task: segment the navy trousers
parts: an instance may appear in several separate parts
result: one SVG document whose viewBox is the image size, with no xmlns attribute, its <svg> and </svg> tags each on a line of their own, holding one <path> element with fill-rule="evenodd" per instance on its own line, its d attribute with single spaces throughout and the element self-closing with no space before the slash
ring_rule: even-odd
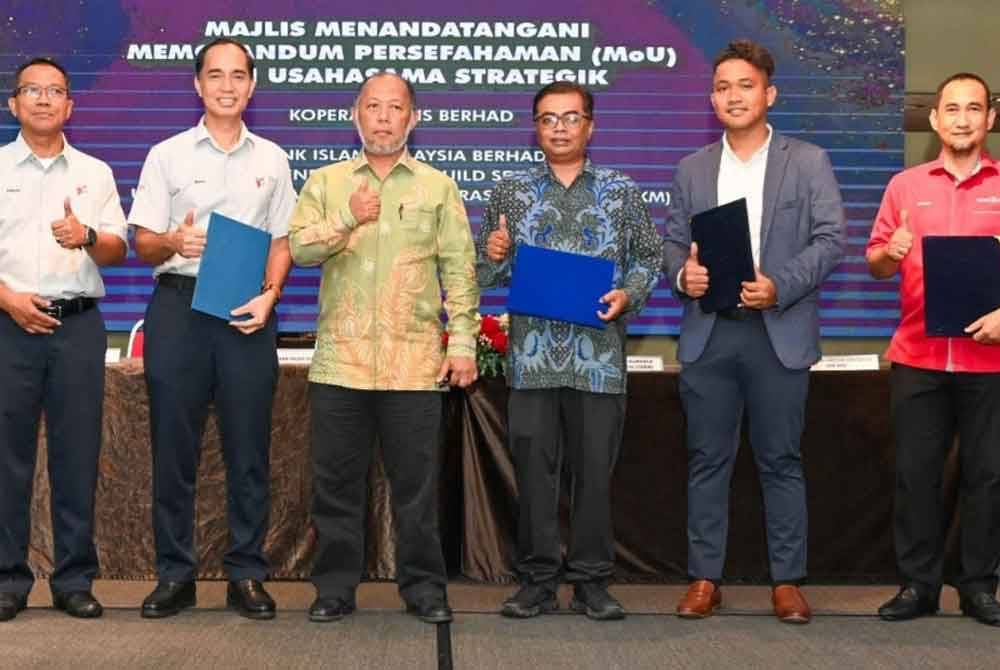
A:
<svg viewBox="0 0 1000 670">
<path fill-rule="evenodd" d="M 39 421 L 43 411 L 46 417 L 48 470 L 50 484 L 55 563 L 49 587 L 55 593 L 89 590 L 99 565 L 93 539 L 95 494 L 102 429 L 106 337 L 101 312 L 96 308 L 65 317 L 52 335 L 28 335 L 4 312 L 0 312 L 0 591 L 27 595 L 35 578 L 26 563 L 31 525 L 30 508 L 36 460 Z"/>
<path fill-rule="evenodd" d="M 145 324 L 145 377 L 149 394 L 153 467 L 153 516 L 157 570 L 160 580 L 185 581 L 196 579 L 197 561 L 194 543 L 195 486 L 203 432 L 210 405 L 213 401 L 220 429 L 227 484 L 227 517 L 231 543 L 224 557 L 224 567 L 231 580 L 265 579 L 270 567 L 262 549 L 269 523 L 270 499 L 269 456 L 272 406 L 278 371 L 276 352 L 276 318 L 273 314 L 265 328 L 246 336 L 222 320 L 190 309 L 193 285 L 183 288 L 158 284 L 147 309 Z"/>
<path fill-rule="evenodd" d="M 759 313 L 744 321 L 718 318 L 704 352 L 698 360 L 683 367 L 679 381 L 679 391 L 687 419 L 688 477 L 688 575 L 693 579 L 722 580 L 728 530 L 730 485 L 744 411 L 748 416 L 750 441 L 759 473 L 765 507 L 770 573 L 775 583 L 798 582 L 805 578 L 807 569 L 807 513 L 805 485 L 800 456 L 800 444 L 808 386 L 808 370 L 788 370 L 776 356 Z"/>
</svg>

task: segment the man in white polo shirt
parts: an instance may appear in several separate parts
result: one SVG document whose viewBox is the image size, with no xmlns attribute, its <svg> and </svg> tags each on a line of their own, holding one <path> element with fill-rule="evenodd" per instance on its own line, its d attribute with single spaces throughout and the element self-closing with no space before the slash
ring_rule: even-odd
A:
<svg viewBox="0 0 1000 670">
<path fill-rule="evenodd" d="M 73 108 L 68 74 L 58 62 L 38 57 L 18 67 L 7 107 L 22 127 L 16 140 L 0 148 L 0 388 L 0 556 L 0 622 L 14 618 L 25 606 L 34 577 L 26 562 L 30 531 L 30 507 L 40 415 L 45 410 L 48 445 L 48 469 L 52 492 L 54 563 L 50 584 L 55 607 L 75 617 L 90 618 L 101 616 L 103 609 L 90 590 L 99 565 L 93 539 L 94 501 L 101 441 L 106 337 L 103 320 L 95 302 L 106 294 L 98 267 L 122 262 L 127 252 L 126 223 L 110 166 L 71 147 L 62 134 Z"/>
<path fill-rule="evenodd" d="M 156 286 L 145 316 L 145 374 L 150 400 L 153 465 L 153 515 L 159 584 L 142 604 L 142 617 L 161 618 L 194 605 L 197 564 L 193 535 L 195 486 L 202 434 L 210 402 L 214 402 L 220 428 L 228 487 L 227 510 L 231 542 L 223 562 L 229 578 L 227 603 L 248 619 L 273 619 L 276 606 L 261 584 L 270 569 L 263 547 L 269 519 L 270 495 L 269 457 L 272 401 L 277 375 L 275 307 L 291 265 L 286 229 L 296 200 L 286 155 L 277 145 L 248 131 L 241 118 L 254 90 L 254 63 L 244 47 L 231 39 L 218 39 L 206 45 L 196 57 L 194 85 L 205 106 L 200 124 L 153 147 L 143 167 L 128 223 L 136 227 L 136 255 L 155 266 Z M 190 310 L 210 213 L 214 211 L 271 233 L 272 241 L 261 294 L 233 311 L 232 322 Z"/>
</svg>

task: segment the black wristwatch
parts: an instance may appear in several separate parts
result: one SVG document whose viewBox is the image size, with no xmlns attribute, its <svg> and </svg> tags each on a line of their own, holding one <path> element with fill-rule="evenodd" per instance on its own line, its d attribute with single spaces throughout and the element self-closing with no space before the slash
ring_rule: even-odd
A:
<svg viewBox="0 0 1000 670">
<path fill-rule="evenodd" d="M 82 246 L 86 248 L 94 246 L 97 242 L 97 232 L 92 228 L 88 226 L 84 226 L 86 233 L 86 238 Z"/>
</svg>

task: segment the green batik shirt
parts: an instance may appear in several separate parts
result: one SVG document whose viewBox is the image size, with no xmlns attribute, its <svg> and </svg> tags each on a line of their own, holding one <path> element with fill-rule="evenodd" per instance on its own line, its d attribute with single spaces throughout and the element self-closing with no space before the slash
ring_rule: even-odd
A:
<svg viewBox="0 0 1000 670">
<path fill-rule="evenodd" d="M 474 249 L 467 215 L 454 180 L 405 152 L 383 181 L 378 180 L 362 151 L 355 159 L 330 165 L 313 172 L 302 190 L 288 230 L 291 252 L 297 265 L 322 266 L 316 349 L 308 378 L 313 382 L 368 390 L 438 390 L 436 379 L 445 356 L 442 340 L 442 304 L 448 316 L 448 356 L 474 357 L 478 325 L 475 317 L 479 296 L 474 267 Z M 380 219 L 359 225 L 350 211 L 349 197 L 364 182 L 380 194 Z M 442 303 L 442 288 L 448 297 Z"/>
<path fill-rule="evenodd" d="M 588 159 L 579 177 L 567 188 L 561 185 L 546 163 L 504 178 L 493 191 L 478 236 L 477 276 L 481 287 L 490 288 L 508 284 L 517 245 L 524 244 L 608 259 L 615 263 L 614 288 L 621 288 L 630 296 L 626 312 L 603 330 L 535 317 L 511 315 L 508 357 L 508 383 L 517 390 L 566 387 L 589 392 L 621 394 L 626 390 L 625 350 L 626 322 L 629 315 L 639 313 L 659 279 L 663 244 L 634 181 L 619 171 L 594 167 Z M 486 243 L 491 232 L 497 230 L 500 213 L 505 215 L 513 244 L 512 252 L 503 262 L 493 263 L 486 256 Z"/>
</svg>

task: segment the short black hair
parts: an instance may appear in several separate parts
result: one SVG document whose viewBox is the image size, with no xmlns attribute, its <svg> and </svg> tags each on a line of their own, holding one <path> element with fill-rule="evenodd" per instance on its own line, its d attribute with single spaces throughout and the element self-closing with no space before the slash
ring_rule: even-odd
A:
<svg viewBox="0 0 1000 670">
<path fill-rule="evenodd" d="M 730 42 L 716 57 L 713 63 L 713 75 L 721 63 L 731 60 L 744 60 L 757 69 L 765 73 L 769 85 L 775 70 L 775 61 L 770 52 L 763 46 L 748 39 L 739 39 Z"/>
<path fill-rule="evenodd" d="M 214 47 L 222 45 L 232 45 L 240 48 L 243 52 L 246 58 L 248 72 L 253 78 L 255 70 L 255 65 L 253 57 L 245 45 L 237 40 L 226 37 L 221 37 L 213 40 L 202 47 L 195 57 L 195 70 L 196 76 L 199 76 L 203 68 L 207 52 Z"/>
<path fill-rule="evenodd" d="M 584 110 L 582 110 L 585 115 L 592 118 L 594 107 L 594 99 L 592 93 L 585 87 L 576 82 L 566 81 L 556 81 L 545 86 L 536 93 L 533 100 L 532 111 L 532 117 L 537 116 L 537 111 L 540 101 L 545 97 L 553 94 L 576 93 L 582 97 Z"/>
<path fill-rule="evenodd" d="M 37 65 L 45 65 L 54 68 L 60 72 L 64 78 L 68 97 L 70 89 L 70 77 L 65 67 L 55 60 L 47 57 L 35 57 L 21 65 L 15 71 L 11 97 L 17 97 L 20 78 L 24 71 L 30 67 Z"/>
<path fill-rule="evenodd" d="M 985 80 L 980 76 L 974 73 L 968 72 L 959 72 L 948 77 L 940 83 L 936 90 L 934 102 L 934 109 L 938 109 L 944 88 L 951 83 L 957 81 L 970 80 L 978 82 L 984 88 L 986 95 L 986 106 L 987 110 L 993 106 L 992 94 L 989 86 Z"/>
<path fill-rule="evenodd" d="M 354 102 L 355 108 L 360 98 L 363 90 L 367 83 L 373 79 L 384 76 L 392 76 L 397 78 L 405 84 L 409 97 L 412 110 L 417 108 L 415 88 L 411 82 L 397 73 L 384 70 L 372 74 L 366 77 L 358 87 Z"/>
</svg>

